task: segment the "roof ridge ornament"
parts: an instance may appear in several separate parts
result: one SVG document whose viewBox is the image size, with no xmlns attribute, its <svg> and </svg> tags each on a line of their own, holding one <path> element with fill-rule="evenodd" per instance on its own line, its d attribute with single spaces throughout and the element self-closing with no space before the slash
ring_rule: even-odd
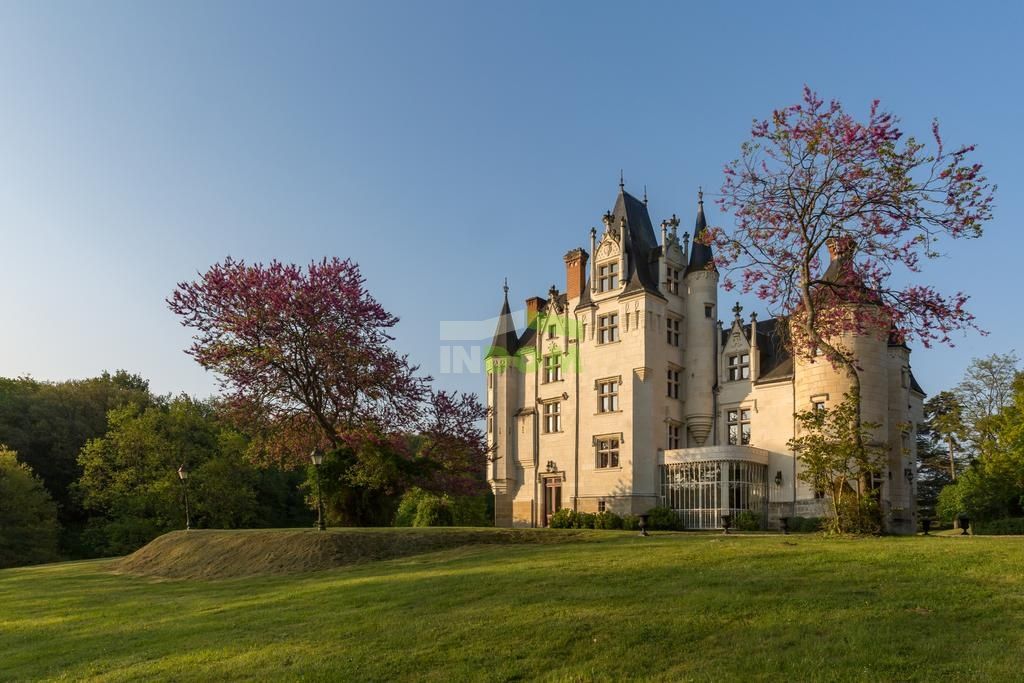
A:
<svg viewBox="0 0 1024 683">
<path fill-rule="evenodd" d="M 703 193 L 702 186 L 698 186 L 698 203 L 701 207 L 703 204 Z"/>
<path fill-rule="evenodd" d="M 620 191 L 624 191 L 624 174 L 623 169 L 620 168 L 620 179 L 619 183 Z"/>
</svg>

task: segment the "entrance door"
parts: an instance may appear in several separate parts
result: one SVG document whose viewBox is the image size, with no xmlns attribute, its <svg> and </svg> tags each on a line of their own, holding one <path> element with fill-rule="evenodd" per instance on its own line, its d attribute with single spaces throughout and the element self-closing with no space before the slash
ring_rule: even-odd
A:
<svg viewBox="0 0 1024 683">
<path fill-rule="evenodd" d="M 545 493 L 544 502 L 544 527 L 550 526 L 551 516 L 562 507 L 561 502 L 561 482 L 560 478 L 546 478 L 544 489 Z"/>
</svg>

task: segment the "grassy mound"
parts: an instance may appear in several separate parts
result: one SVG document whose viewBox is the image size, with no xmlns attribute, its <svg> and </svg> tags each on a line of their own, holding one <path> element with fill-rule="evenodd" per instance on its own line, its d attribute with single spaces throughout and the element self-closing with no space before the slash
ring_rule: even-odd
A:
<svg viewBox="0 0 1024 683">
<path fill-rule="evenodd" d="M 323 532 L 301 529 L 275 530 L 196 530 L 171 532 L 158 538 L 134 553 L 115 562 L 114 571 L 138 575 L 182 579 L 215 579 L 310 572 L 364 562 L 402 557 L 479 544 L 557 543 L 580 539 L 585 533 L 570 530 L 558 531 L 528 529 L 419 528 L 415 529 L 334 529 Z"/>
<path fill-rule="evenodd" d="M 1024 633 L 1024 539 L 995 537 L 828 539 L 810 536 L 721 536 L 657 533 L 646 539 L 630 533 L 577 532 L 589 542 L 486 544 L 302 574 L 260 576 L 221 581 L 166 581 L 110 572 L 110 559 L 0 570 L 0 680 L 147 681 L 417 681 L 797 681 L 1020 681 Z M 426 538 L 431 531 L 336 531 L 341 540 L 365 533 Z M 189 539 L 216 538 L 217 532 L 189 532 Z M 440 536 L 474 532 L 439 529 Z"/>
</svg>

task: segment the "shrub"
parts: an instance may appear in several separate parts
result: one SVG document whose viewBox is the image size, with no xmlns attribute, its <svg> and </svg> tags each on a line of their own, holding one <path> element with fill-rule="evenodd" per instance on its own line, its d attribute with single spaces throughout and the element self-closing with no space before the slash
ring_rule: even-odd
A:
<svg viewBox="0 0 1024 683">
<path fill-rule="evenodd" d="M 486 494 L 475 496 L 452 496 L 435 494 L 413 486 L 405 492 L 400 501 L 393 520 L 393 526 L 425 526 L 415 523 L 420 509 L 427 501 L 435 501 L 426 504 L 429 509 L 439 503 L 448 510 L 448 515 L 442 519 L 451 519 L 443 526 L 493 526 L 493 513 L 491 501 L 493 494 Z M 431 515 L 430 511 L 425 511 L 424 515 Z"/>
<path fill-rule="evenodd" d="M 604 511 L 596 514 L 594 520 L 594 529 L 623 529 L 623 518 L 611 511 Z"/>
<path fill-rule="evenodd" d="M 761 529 L 761 519 L 759 515 L 750 510 L 745 510 L 737 514 L 734 521 L 734 526 L 737 531 L 757 531 Z"/>
<path fill-rule="evenodd" d="M 595 529 L 596 516 L 594 513 L 580 512 L 576 512 L 574 522 L 573 528 L 580 529 Z"/>
<path fill-rule="evenodd" d="M 578 528 L 574 526 L 576 520 L 576 512 L 568 508 L 564 508 L 552 513 L 549 524 L 550 528 L 561 528 L 559 529 Z"/>
<path fill-rule="evenodd" d="M 647 527 L 651 530 L 660 530 L 673 531 L 682 529 L 682 523 L 678 515 L 672 510 L 666 507 L 655 507 L 648 511 L 648 518 Z"/>
<path fill-rule="evenodd" d="M 622 523 L 621 529 L 629 531 L 635 531 L 639 530 L 639 517 L 630 514 L 628 514 L 621 517 Z"/>
<path fill-rule="evenodd" d="M 821 531 L 822 527 L 822 519 L 817 517 L 801 517 L 798 516 L 789 518 L 788 524 L 790 532 L 799 532 L 811 533 Z"/>
<path fill-rule="evenodd" d="M 973 524 L 973 532 L 978 535 L 1024 535 L 1024 518 L 1016 517 L 1014 518 L 1006 518 Z"/>
<path fill-rule="evenodd" d="M 447 500 L 434 496 L 423 499 L 417 507 L 416 515 L 413 521 L 413 527 L 419 527 L 453 526 L 453 520 L 452 512 Z"/>
</svg>

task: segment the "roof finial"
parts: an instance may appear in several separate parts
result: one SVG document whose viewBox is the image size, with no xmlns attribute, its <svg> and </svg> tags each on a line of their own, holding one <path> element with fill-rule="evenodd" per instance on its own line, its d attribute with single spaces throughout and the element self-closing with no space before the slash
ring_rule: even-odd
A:
<svg viewBox="0 0 1024 683">
<path fill-rule="evenodd" d="M 703 195 L 702 186 L 699 186 L 698 191 L 698 202 L 701 206 L 703 203 Z"/>
<path fill-rule="evenodd" d="M 648 200 L 646 184 L 644 184 L 643 189 L 643 202 L 645 206 L 648 204 Z"/>
<path fill-rule="evenodd" d="M 743 308 L 738 301 L 732 309 L 734 313 L 737 320 L 740 320 L 741 314 Z"/>
<path fill-rule="evenodd" d="M 503 288 L 505 296 L 507 297 L 509 291 L 508 280 L 507 282 L 507 277 L 504 278 L 504 283 Z"/>
<path fill-rule="evenodd" d="M 620 189 L 624 189 L 624 176 L 623 169 L 620 168 L 620 181 L 619 185 Z"/>
</svg>

